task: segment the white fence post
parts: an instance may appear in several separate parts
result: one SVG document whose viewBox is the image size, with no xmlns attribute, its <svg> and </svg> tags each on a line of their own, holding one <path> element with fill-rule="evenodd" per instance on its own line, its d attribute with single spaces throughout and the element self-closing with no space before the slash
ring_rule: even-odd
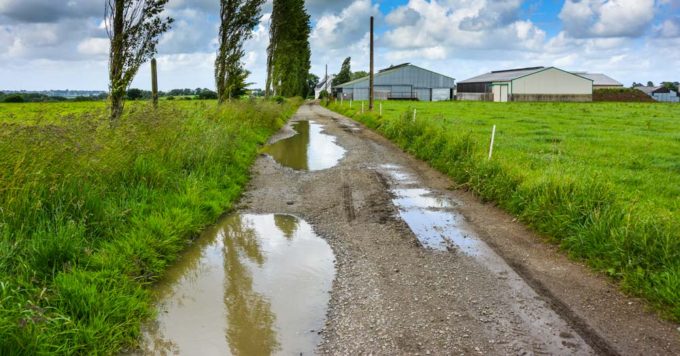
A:
<svg viewBox="0 0 680 356">
<path fill-rule="evenodd" d="M 495 139 L 496 125 L 494 125 L 492 131 L 491 141 L 490 146 L 488 160 L 491 160 L 493 152 L 494 143 Z"/>
<path fill-rule="evenodd" d="M 363 115 L 364 111 L 364 103 L 362 100 L 361 107 L 361 112 Z"/>
<path fill-rule="evenodd" d="M 412 122 L 413 121 L 415 124 L 417 112 L 417 109 L 414 109 L 413 114 Z"/>
</svg>

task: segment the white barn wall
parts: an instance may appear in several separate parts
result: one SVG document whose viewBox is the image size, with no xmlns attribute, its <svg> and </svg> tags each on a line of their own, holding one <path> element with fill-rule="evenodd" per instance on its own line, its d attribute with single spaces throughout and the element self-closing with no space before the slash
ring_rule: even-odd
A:
<svg viewBox="0 0 680 356">
<path fill-rule="evenodd" d="M 536 94 L 559 95 L 592 95 L 592 81 L 588 79 L 566 72 L 553 68 L 548 68 L 546 70 L 513 80 L 511 84 L 511 94 Z"/>
</svg>

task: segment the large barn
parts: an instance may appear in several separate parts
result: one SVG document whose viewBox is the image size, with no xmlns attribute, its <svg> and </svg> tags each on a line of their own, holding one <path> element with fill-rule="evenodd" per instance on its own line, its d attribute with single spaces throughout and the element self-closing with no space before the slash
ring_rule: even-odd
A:
<svg viewBox="0 0 680 356">
<path fill-rule="evenodd" d="M 515 101 L 592 101 L 593 80 L 588 78 L 553 67 L 532 67 L 526 68 L 494 71 L 459 82 L 457 88 L 457 99 L 462 100 L 478 100 L 502 102 Z"/>
<path fill-rule="evenodd" d="M 405 100 L 438 101 L 451 100 L 455 84 L 455 79 L 408 63 L 406 63 L 384 69 L 374 75 L 374 99 L 379 100 Z M 344 99 L 363 100 L 369 100 L 369 77 L 365 77 L 333 87 L 335 95 Z"/>
</svg>

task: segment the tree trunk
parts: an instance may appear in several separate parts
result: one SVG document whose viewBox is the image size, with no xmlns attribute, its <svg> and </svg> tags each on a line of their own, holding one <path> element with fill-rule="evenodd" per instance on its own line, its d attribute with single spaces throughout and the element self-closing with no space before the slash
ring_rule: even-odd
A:
<svg viewBox="0 0 680 356">
<path fill-rule="evenodd" d="M 123 82 L 124 56 L 124 22 L 125 0 L 115 0 L 115 7 L 113 17 L 113 35 L 111 39 L 110 68 L 110 92 L 111 115 L 110 117 L 111 125 L 115 126 L 122 114 L 123 110 L 123 101 L 126 88 Z"/>
</svg>

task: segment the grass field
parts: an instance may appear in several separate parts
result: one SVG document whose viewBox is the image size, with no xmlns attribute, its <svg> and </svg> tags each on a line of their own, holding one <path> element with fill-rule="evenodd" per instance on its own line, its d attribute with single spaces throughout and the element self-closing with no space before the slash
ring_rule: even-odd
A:
<svg viewBox="0 0 680 356">
<path fill-rule="evenodd" d="M 192 237 L 230 208 L 248 179 L 248 170 L 261 144 L 284 123 L 301 102 L 295 99 L 281 104 L 262 101 L 232 103 L 218 108 L 215 102 L 164 101 L 156 111 L 146 103 L 130 103 L 119 126 L 111 130 L 103 103 L 0 104 L 0 278 L 0 354 L 116 354 L 120 349 L 136 342 L 141 321 L 153 314 L 148 286 L 156 280 Z"/>
<path fill-rule="evenodd" d="M 567 103 L 383 102 L 383 116 L 360 112 L 362 103 L 354 102 L 351 110 L 348 102 L 331 104 L 331 109 L 355 118 L 392 140 L 404 149 L 450 176 L 463 187 L 471 190 L 487 201 L 493 201 L 560 245 L 574 257 L 585 260 L 593 267 L 621 281 L 623 289 L 646 298 L 669 318 L 680 321 L 680 105 L 639 103 Z M 487 160 L 493 124 L 497 126 L 493 159 Z M 413 122 L 413 109 L 417 116 Z"/>
</svg>

